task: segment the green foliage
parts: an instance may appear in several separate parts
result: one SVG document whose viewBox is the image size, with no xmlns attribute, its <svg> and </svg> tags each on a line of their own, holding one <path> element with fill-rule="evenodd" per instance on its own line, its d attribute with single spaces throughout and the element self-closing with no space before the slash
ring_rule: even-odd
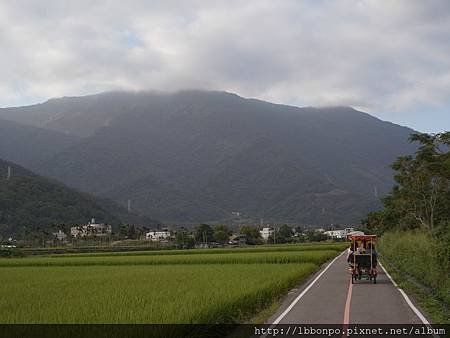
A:
<svg viewBox="0 0 450 338">
<path fill-rule="evenodd" d="M 131 224 L 132 225 L 128 225 L 128 229 L 127 238 L 131 239 L 135 239 L 138 238 L 138 232 L 135 225 Z"/>
<path fill-rule="evenodd" d="M 232 233 L 226 225 L 219 225 L 214 228 L 214 230 L 213 237 L 214 241 L 222 244 L 226 244 L 228 241 L 229 237 Z"/>
<path fill-rule="evenodd" d="M 177 246 L 177 247 L 185 249 L 193 248 L 195 244 L 195 241 L 191 233 L 186 229 L 182 227 L 181 229 L 177 230 L 176 234 L 175 235 L 175 242 Z"/>
<path fill-rule="evenodd" d="M 51 237 L 51 228 L 63 224 L 67 225 L 84 224 L 93 217 L 110 224 L 119 224 L 120 220 L 101 207 L 94 198 L 88 195 L 67 187 L 59 183 L 36 175 L 16 165 L 0 160 L 0 170 L 4 173 L 9 165 L 12 169 L 12 174 L 9 180 L 3 177 L 0 178 L 0 221 L 2 234 L 12 234 L 28 238 L 39 236 Z"/>
<path fill-rule="evenodd" d="M 421 229 L 427 232 L 433 244 L 433 250 L 440 255 L 440 266 L 448 267 L 450 263 L 450 235 L 450 178 L 450 132 L 432 135 L 426 134 L 413 134 L 410 138 L 411 142 L 419 142 L 420 146 L 416 152 L 415 156 L 400 156 L 392 167 L 396 171 L 395 176 L 396 185 L 388 196 L 383 199 L 384 209 L 379 211 L 369 213 L 367 217 L 363 222 L 369 230 L 381 234 L 390 230 L 404 230 Z"/>
<path fill-rule="evenodd" d="M 435 297 L 450 304 L 450 243 L 450 156 L 449 148 L 450 144 L 450 132 L 431 135 L 427 134 L 413 134 L 410 138 L 410 142 L 418 142 L 420 145 L 414 156 L 400 156 L 392 166 L 395 171 L 395 180 L 397 184 L 388 196 L 382 199 L 385 209 L 369 213 L 367 217 L 363 222 L 369 230 L 383 235 L 380 242 L 379 249 L 383 256 L 395 265 L 406 280 L 410 276 L 435 292 L 437 296 L 429 296 L 430 301 Z M 408 280 L 407 285 L 415 284 Z M 413 286 L 411 290 L 420 288 Z"/>
<path fill-rule="evenodd" d="M 448 224 L 450 217 L 450 164 L 450 132 L 432 135 L 426 134 L 411 134 L 410 142 L 420 142 L 420 147 L 416 152 L 415 156 L 400 156 L 392 166 L 395 171 L 395 180 L 397 184 L 392 190 L 390 194 L 382 200 L 385 208 L 381 211 L 369 214 L 364 222 L 368 227 L 381 233 L 389 229 L 403 229 L 422 228 L 430 231 L 434 230 L 436 224 Z"/>
<path fill-rule="evenodd" d="M 369 208 L 380 206 L 368 193 L 376 183 L 381 193 L 391 186 L 391 172 L 385 168 L 399 154 L 408 153 L 415 148 L 405 142 L 409 129 L 369 118 L 363 113 L 350 108 L 297 108 L 240 98 L 236 95 L 222 92 L 185 92 L 167 95 L 144 93 L 111 93 L 79 98 L 62 99 L 25 108 L 1 109 L 0 116 L 11 119 L 29 120 L 37 125 L 46 125 L 41 121 L 52 121 L 52 128 L 83 137 L 93 135 L 98 127 L 101 133 L 77 143 L 67 151 L 55 151 L 51 161 L 38 161 L 39 171 L 79 189 L 110 197 L 124 205 L 131 199 L 133 209 L 146 213 L 155 219 L 184 223 L 230 219 L 232 210 L 239 210 L 251 222 L 259 220 L 263 213 L 269 217 L 291 223 L 318 224 L 329 222 L 331 214 L 335 221 L 343 224 L 356 222 Z M 12 143 L 6 136 L 1 144 L 17 156 L 29 153 L 29 142 L 23 143 L 28 138 L 15 136 Z M 35 154 L 42 154 L 40 146 Z"/>
<path fill-rule="evenodd" d="M 439 261 L 444 271 L 448 271 L 448 275 L 450 276 L 450 222 L 441 222 L 433 231 L 434 238 L 432 239 L 436 242 L 437 256 Z"/>
<path fill-rule="evenodd" d="M 324 241 L 328 240 L 328 236 L 326 235 L 322 232 L 315 230 L 307 230 L 305 234 L 305 239 L 308 241 L 313 242 L 317 242 Z"/>
<path fill-rule="evenodd" d="M 220 230 L 216 230 L 218 231 L 214 231 L 214 235 L 213 237 L 214 241 L 223 245 L 227 243 L 229 239 L 229 235 L 227 232 Z"/>
<path fill-rule="evenodd" d="M 119 228 L 119 234 L 121 238 L 125 238 L 127 236 L 128 232 L 128 226 L 130 225 L 126 224 L 121 224 Z"/>
<path fill-rule="evenodd" d="M 79 266 L 102 265 L 150 265 L 185 264 L 278 264 L 301 263 L 309 262 L 321 264 L 336 255 L 336 250 L 323 250 L 314 251 L 292 251 L 248 252 L 227 254 L 227 253 L 171 255 L 159 255 L 155 256 L 147 255 L 141 255 L 137 256 L 129 255 L 113 256 L 67 257 L 36 257 L 25 259 L 16 259 L 0 260 L 0 267 L 25 266 Z"/>
<path fill-rule="evenodd" d="M 211 242 L 213 239 L 214 231 L 210 225 L 206 224 L 201 224 L 196 227 L 195 231 L 194 236 L 196 242 L 206 242 L 204 243 Z"/>
<path fill-rule="evenodd" d="M 260 233 L 257 227 L 249 225 L 244 225 L 246 226 L 242 226 L 239 233 L 246 236 L 246 244 L 250 244 L 252 245 L 256 244 L 260 244 L 262 241 Z"/>
<path fill-rule="evenodd" d="M 166 256 L 175 255 L 183 255 L 224 254 L 229 254 L 233 253 L 237 254 L 242 253 L 249 252 L 253 253 L 258 252 L 279 252 L 302 251 L 311 251 L 332 250 L 338 252 L 340 252 L 349 246 L 343 242 L 322 243 L 312 242 L 313 243 L 291 244 L 263 245 L 257 246 L 248 246 L 228 248 L 221 248 L 197 249 L 183 250 L 185 249 L 175 250 L 160 250 L 138 251 L 126 251 L 104 252 L 71 253 L 65 254 L 55 254 L 54 257 L 83 257 L 106 256 L 158 256 L 162 255 Z M 44 249 L 40 249 L 42 252 Z"/>
<path fill-rule="evenodd" d="M 0 311 L 0 323 L 171 323 L 237 323 L 244 322 L 246 317 L 257 311 L 307 277 L 318 267 L 314 264 L 307 263 L 278 266 L 260 264 L 228 265 L 187 265 L 143 266 L 106 266 L 42 268 L 2 268 L 2 285 L 0 292 L 2 308 L 9 311 Z M 26 298 L 26 302 L 17 301 Z"/>
<path fill-rule="evenodd" d="M 121 238 L 133 239 L 137 239 L 141 236 L 143 236 L 145 232 L 144 229 L 143 229 L 132 224 L 121 224 L 119 230 L 119 234 Z"/>
<path fill-rule="evenodd" d="M 18 249 L 14 248 L 0 248 L 0 257 L 7 257 L 11 258 L 12 257 L 22 257 L 24 256 L 22 252 Z"/>
<path fill-rule="evenodd" d="M 439 240 L 427 231 L 423 230 L 415 230 L 413 231 L 395 231 L 385 233 L 380 240 L 378 248 L 384 257 L 385 257 L 403 272 L 415 278 L 432 289 L 444 300 L 450 305 L 450 271 L 448 262 L 449 256 L 445 256 L 449 250 L 449 241 L 446 246 L 443 241 Z M 449 236 L 447 233 L 447 241 Z"/>
<path fill-rule="evenodd" d="M 277 232 L 277 243 L 286 243 L 291 241 L 292 240 L 293 232 L 292 227 L 291 227 L 287 225 L 282 225 Z"/>
<path fill-rule="evenodd" d="M 396 214 L 395 210 L 385 208 L 381 210 L 369 212 L 366 218 L 361 222 L 369 232 L 377 234 L 381 234 L 388 230 L 392 228 L 392 225 L 398 223 L 398 218 Z"/>
</svg>

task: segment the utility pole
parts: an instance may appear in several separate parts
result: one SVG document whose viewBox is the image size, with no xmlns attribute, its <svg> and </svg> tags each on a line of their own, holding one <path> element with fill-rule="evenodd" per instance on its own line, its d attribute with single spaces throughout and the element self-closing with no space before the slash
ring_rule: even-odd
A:
<svg viewBox="0 0 450 338">
<path fill-rule="evenodd" d="M 131 211 L 131 201 L 132 200 L 128 199 L 128 204 L 127 209 L 129 214 Z"/>
<path fill-rule="evenodd" d="M 378 198 L 378 189 L 376 185 L 374 188 L 374 195 L 377 200 Z"/>
<path fill-rule="evenodd" d="M 7 171 L 7 175 L 6 180 L 9 181 L 11 176 L 11 166 L 8 166 Z"/>
</svg>

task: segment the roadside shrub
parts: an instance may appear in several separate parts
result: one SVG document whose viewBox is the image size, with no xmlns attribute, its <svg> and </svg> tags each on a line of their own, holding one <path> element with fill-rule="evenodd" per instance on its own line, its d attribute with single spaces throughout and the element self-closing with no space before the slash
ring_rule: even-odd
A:
<svg viewBox="0 0 450 338">
<path fill-rule="evenodd" d="M 21 257 L 25 256 L 23 254 L 20 250 L 9 248 L 1 248 L 0 251 L 0 257 Z"/>
<path fill-rule="evenodd" d="M 425 231 L 416 230 L 414 231 L 398 231 L 385 233 L 380 240 L 379 247 L 380 253 L 396 266 L 400 270 L 404 273 L 410 275 L 423 284 L 435 290 L 437 295 L 448 304 L 450 304 L 450 273 L 448 265 L 448 254 L 449 248 L 444 245 L 445 241 L 436 239 L 436 237 Z"/>
</svg>

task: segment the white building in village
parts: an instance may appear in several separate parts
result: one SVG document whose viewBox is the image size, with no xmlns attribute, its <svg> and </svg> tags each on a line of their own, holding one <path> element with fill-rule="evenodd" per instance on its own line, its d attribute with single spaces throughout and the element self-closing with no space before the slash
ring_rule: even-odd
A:
<svg viewBox="0 0 450 338">
<path fill-rule="evenodd" d="M 342 230 L 337 230 L 325 231 L 324 234 L 333 239 L 345 239 L 348 233 L 353 232 L 354 230 L 354 228 L 346 228 Z"/>
<path fill-rule="evenodd" d="M 53 233 L 54 236 L 56 240 L 63 242 L 66 241 L 67 237 L 67 234 L 60 229 L 57 232 Z"/>
<path fill-rule="evenodd" d="M 146 233 L 146 238 L 147 240 L 158 241 L 165 240 L 169 238 L 170 236 L 170 231 L 167 229 L 161 229 L 163 230 L 158 230 L 150 231 Z"/>
<path fill-rule="evenodd" d="M 71 227 L 71 236 L 76 238 L 79 237 L 104 237 L 112 234 L 112 229 L 111 225 L 106 224 L 102 223 L 96 223 L 93 217 L 89 223 L 85 225 Z"/>
<path fill-rule="evenodd" d="M 274 229 L 270 227 L 264 227 L 260 232 L 261 237 L 266 241 L 268 240 L 271 235 L 272 237 L 274 233 Z"/>
</svg>

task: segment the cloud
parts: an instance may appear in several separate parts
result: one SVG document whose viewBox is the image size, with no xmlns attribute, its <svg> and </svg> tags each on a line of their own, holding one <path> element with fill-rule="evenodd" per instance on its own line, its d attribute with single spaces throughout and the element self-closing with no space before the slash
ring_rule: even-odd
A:
<svg viewBox="0 0 450 338">
<path fill-rule="evenodd" d="M 0 3 L 0 34 L 2 75 L 0 79 L 0 106 L 28 103 L 56 96 L 88 94 L 107 90 L 128 89 L 174 90 L 188 88 L 221 89 L 273 101 L 301 105 L 350 105 L 374 113 L 383 118 L 412 124 L 425 112 L 441 111 L 450 104 L 450 1 L 418 1 L 408 0 L 387 2 L 374 0 L 308 1 L 147 1 L 64 1 L 22 0 Z M 450 117 L 446 122 L 450 130 Z"/>
</svg>

